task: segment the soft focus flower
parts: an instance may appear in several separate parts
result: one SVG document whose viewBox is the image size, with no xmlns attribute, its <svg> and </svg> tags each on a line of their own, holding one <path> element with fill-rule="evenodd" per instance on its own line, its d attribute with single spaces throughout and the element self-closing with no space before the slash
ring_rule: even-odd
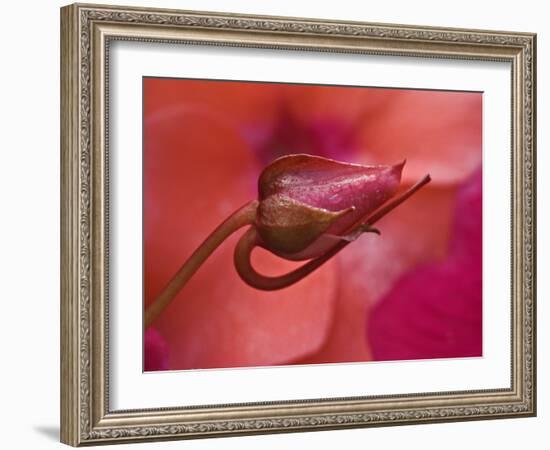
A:
<svg viewBox="0 0 550 450">
<path fill-rule="evenodd" d="M 372 360 L 370 344 L 365 338 L 368 313 L 390 290 L 403 273 L 429 262 L 448 258 L 456 187 L 481 161 L 481 94 L 471 93 L 209 81 L 147 78 L 144 82 L 144 285 L 146 306 L 153 301 L 182 262 L 223 219 L 256 195 L 256 183 L 263 167 L 282 155 L 306 153 L 362 164 L 380 164 L 408 159 L 401 181 L 407 186 L 429 171 L 433 182 L 378 223 L 383 237 L 366 234 L 306 278 L 291 287 L 275 292 L 258 291 L 244 284 L 232 268 L 233 249 L 240 238 L 238 233 L 222 244 L 184 288 L 154 324 L 167 343 L 169 369 L 178 369 L 356 361 Z M 278 275 L 295 269 L 298 265 L 259 248 L 252 255 L 254 266 L 263 273 Z"/>
</svg>

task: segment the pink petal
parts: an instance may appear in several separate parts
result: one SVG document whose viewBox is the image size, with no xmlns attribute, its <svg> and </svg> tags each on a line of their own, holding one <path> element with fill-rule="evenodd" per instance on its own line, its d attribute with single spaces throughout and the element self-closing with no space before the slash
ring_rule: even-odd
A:
<svg viewBox="0 0 550 450">
<path fill-rule="evenodd" d="M 446 257 L 448 250 L 449 231 L 456 193 L 455 189 L 435 187 L 428 185 L 381 220 L 377 225 L 382 235 L 365 234 L 335 257 L 339 265 L 339 277 L 338 298 L 334 315 L 334 323 L 324 346 L 320 351 L 299 363 L 324 363 L 348 361 L 367 361 L 373 359 L 369 344 L 365 339 L 365 319 L 373 308 L 403 274 L 420 264 Z"/>
<path fill-rule="evenodd" d="M 454 224 L 449 257 L 443 263 L 434 263 L 414 269 L 401 278 L 393 288 L 378 304 L 370 314 L 367 331 L 374 358 L 378 360 L 396 360 L 482 356 L 482 281 L 481 246 L 481 170 L 477 170 L 457 192 Z"/>
<path fill-rule="evenodd" d="M 451 243 L 451 252 L 455 258 L 468 258 L 470 263 L 481 264 L 482 236 L 482 172 L 481 167 L 471 174 L 469 178 L 465 181 L 457 192 L 453 233 L 453 239 Z"/>
<path fill-rule="evenodd" d="M 368 329 L 368 334 L 374 358 L 378 360 L 400 360 L 482 356 L 481 324 L 481 277 L 467 266 L 452 261 L 441 265 L 433 265 L 413 270 L 405 276 L 371 314 Z"/>
<path fill-rule="evenodd" d="M 168 346 L 166 342 L 159 332 L 154 327 L 150 327 L 145 331 L 144 338 L 144 371 L 155 371 L 168 369 Z"/>
</svg>

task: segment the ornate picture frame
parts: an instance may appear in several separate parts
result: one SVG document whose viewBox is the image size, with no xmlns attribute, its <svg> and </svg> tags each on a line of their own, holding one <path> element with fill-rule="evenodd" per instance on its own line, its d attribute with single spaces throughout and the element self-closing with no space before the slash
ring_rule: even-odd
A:
<svg viewBox="0 0 550 450">
<path fill-rule="evenodd" d="M 214 13 L 76 4 L 61 8 L 61 395 L 61 441 L 73 446 L 158 440 L 336 429 L 343 428 L 534 416 L 536 412 L 536 180 L 536 35 L 529 33 L 441 28 Z M 211 405 L 183 405 L 137 409 L 113 409 L 111 405 L 109 325 L 110 246 L 109 241 L 109 188 L 113 174 L 109 169 L 109 87 L 110 46 L 117 41 L 123 41 L 264 49 L 268 51 L 286 50 L 418 58 L 420 62 L 427 59 L 502 62 L 510 65 L 511 87 L 510 149 L 503 157 L 511 157 L 510 192 L 511 196 L 509 234 L 511 242 L 510 358 L 508 387 L 451 391 L 411 392 L 387 395 L 363 395 L 317 399 L 273 401 L 239 402 Z"/>
</svg>

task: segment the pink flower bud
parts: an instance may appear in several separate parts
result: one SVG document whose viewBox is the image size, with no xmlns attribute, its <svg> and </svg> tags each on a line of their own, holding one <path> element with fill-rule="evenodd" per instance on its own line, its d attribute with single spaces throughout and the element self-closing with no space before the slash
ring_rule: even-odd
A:
<svg viewBox="0 0 550 450">
<path fill-rule="evenodd" d="M 259 245 L 284 258 L 294 260 L 301 260 L 314 258 L 323 254 L 339 240 L 355 240 L 362 232 L 370 230 L 360 227 L 365 218 L 395 194 L 399 186 L 404 161 L 393 166 L 369 166 L 340 162 L 316 156 L 302 154 L 285 156 L 276 160 L 263 170 L 259 180 L 259 204 L 256 225 L 261 241 Z"/>
</svg>

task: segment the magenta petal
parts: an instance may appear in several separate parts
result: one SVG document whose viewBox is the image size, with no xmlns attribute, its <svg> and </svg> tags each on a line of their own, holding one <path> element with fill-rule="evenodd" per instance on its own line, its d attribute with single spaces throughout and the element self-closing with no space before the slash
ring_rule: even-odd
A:
<svg viewBox="0 0 550 450">
<path fill-rule="evenodd" d="M 446 261 L 414 269 L 402 277 L 370 313 L 368 325 L 368 339 L 375 360 L 399 360 L 482 356 L 482 208 L 481 169 L 475 173 L 458 189 L 450 254 Z"/>
<path fill-rule="evenodd" d="M 450 251 L 453 257 L 458 258 L 465 258 L 469 259 L 471 263 L 481 264 L 482 234 L 482 171 L 479 167 L 459 188 L 457 193 L 453 233 Z"/>
<path fill-rule="evenodd" d="M 150 327 L 145 331 L 144 338 L 144 370 L 147 371 L 168 370 L 168 346 L 166 342 L 159 332 L 154 327 Z"/>
<path fill-rule="evenodd" d="M 467 265 L 452 262 L 446 264 L 429 266 L 409 272 L 379 304 L 371 313 L 368 329 L 368 334 L 374 360 L 400 360 L 482 356 L 482 325 L 481 278 L 480 273 L 473 273 Z"/>
</svg>

